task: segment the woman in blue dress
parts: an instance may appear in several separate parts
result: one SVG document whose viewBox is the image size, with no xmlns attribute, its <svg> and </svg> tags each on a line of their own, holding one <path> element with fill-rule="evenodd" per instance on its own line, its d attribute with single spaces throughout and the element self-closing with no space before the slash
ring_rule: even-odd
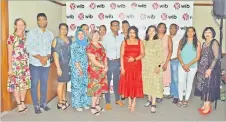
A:
<svg viewBox="0 0 226 122">
<path fill-rule="evenodd" d="M 82 111 L 84 107 L 84 109 L 89 109 L 89 107 L 91 103 L 91 97 L 87 96 L 87 92 L 88 76 L 87 72 L 88 64 L 88 58 L 86 54 L 86 48 L 88 44 L 87 39 L 85 32 L 81 29 L 79 27 L 76 32 L 74 41 L 71 46 L 71 59 L 70 63 L 71 67 L 71 84 L 72 102 L 72 106 L 74 109 L 75 107 L 77 111 Z"/>
</svg>

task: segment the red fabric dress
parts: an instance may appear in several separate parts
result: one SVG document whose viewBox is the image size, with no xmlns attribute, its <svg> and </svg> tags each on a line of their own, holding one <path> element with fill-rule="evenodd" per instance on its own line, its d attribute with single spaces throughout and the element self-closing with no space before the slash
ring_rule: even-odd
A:
<svg viewBox="0 0 226 122">
<path fill-rule="evenodd" d="M 126 97 L 143 97 L 143 93 L 142 76 L 142 65 L 141 60 L 138 60 L 134 62 L 128 62 L 129 57 L 134 57 L 134 58 L 140 55 L 141 51 L 140 50 L 140 40 L 138 41 L 138 45 L 128 45 L 126 39 L 125 43 L 123 61 L 125 72 L 125 74 L 120 76 L 119 90 L 119 94 L 123 94 Z"/>
</svg>

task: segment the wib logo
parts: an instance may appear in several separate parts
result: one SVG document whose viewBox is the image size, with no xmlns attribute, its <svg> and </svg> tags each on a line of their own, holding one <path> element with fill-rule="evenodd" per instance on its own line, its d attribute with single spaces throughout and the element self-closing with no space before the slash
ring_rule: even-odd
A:
<svg viewBox="0 0 226 122">
<path fill-rule="evenodd" d="M 82 14 L 84 13 L 79 13 L 78 15 L 78 19 L 81 20 L 86 19 L 84 18 L 89 19 L 93 19 L 93 15 L 90 14 L 86 15 Z"/>
<path fill-rule="evenodd" d="M 75 24 L 71 24 L 70 27 L 71 30 L 75 30 L 76 29 L 76 25 Z"/>
<path fill-rule="evenodd" d="M 146 4 L 142 4 L 132 3 L 131 5 L 131 9 L 132 8 L 134 9 L 138 7 L 141 8 L 146 8 L 148 6 Z"/>
<path fill-rule="evenodd" d="M 187 28 L 187 26 L 179 27 L 178 25 L 178 31 L 179 29 L 182 30 L 186 30 Z"/>
<path fill-rule="evenodd" d="M 166 13 L 162 13 L 161 18 L 163 19 L 161 20 L 173 19 L 177 19 L 177 16 L 175 15 L 167 15 Z"/>
<path fill-rule="evenodd" d="M 95 29 L 95 24 L 90 24 L 90 27 L 91 31 Z"/>
<path fill-rule="evenodd" d="M 96 4 L 92 2 L 92 4 L 91 2 L 89 6 L 91 9 L 100 8 L 105 8 L 105 5 L 103 4 L 96 5 Z"/>
<path fill-rule="evenodd" d="M 186 21 L 190 19 L 192 19 L 192 15 L 191 17 L 188 13 L 184 13 L 182 16 L 182 18 L 185 22 Z"/>
<path fill-rule="evenodd" d="M 142 12 L 140 16 L 141 20 L 151 19 L 155 19 L 155 15 L 151 14 L 150 15 L 143 13 Z"/>
<path fill-rule="evenodd" d="M 127 6 L 125 4 L 121 4 L 117 5 L 116 3 L 111 3 L 110 5 L 111 9 L 121 8 L 125 8 Z"/>
<path fill-rule="evenodd" d="M 168 8 L 168 5 L 166 4 L 161 4 L 161 5 L 156 2 L 152 4 L 153 9 L 156 9 L 154 10 L 161 8 Z"/>
<path fill-rule="evenodd" d="M 134 18 L 134 15 L 130 14 L 127 15 L 123 13 L 120 13 L 118 17 L 121 19 L 119 20 L 132 19 Z"/>
<path fill-rule="evenodd" d="M 71 14 L 66 17 L 68 19 L 74 19 L 74 15 Z"/>
<path fill-rule="evenodd" d="M 70 6 L 71 10 L 74 10 L 76 8 L 83 8 L 86 7 L 82 4 L 76 5 L 75 3 L 71 3 Z"/>
<path fill-rule="evenodd" d="M 100 20 L 109 19 L 113 19 L 114 18 L 112 14 L 104 15 L 104 13 L 100 13 L 99 12 L 98 17 Z"/>
<path fill-rule="evenodd" d="M 181 8 L 190 8 L 190 5 L 186 4 L 181 5 L 179 2 L 176 2 L 173 7 L 177 10 L 179 10 Z"/>
</svg>

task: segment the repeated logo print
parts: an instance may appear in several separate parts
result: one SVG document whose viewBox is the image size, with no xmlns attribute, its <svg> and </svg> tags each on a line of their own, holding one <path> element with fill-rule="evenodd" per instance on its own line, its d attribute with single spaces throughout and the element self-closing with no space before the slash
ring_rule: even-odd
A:
<svg viewBox="0 0 226 122">
<path fill-rule="evenodd" d="M 188 13 L 184 13 L 182 17 L 184 21 L 185 20 L 186 21 L 190 19 L 191 17 L 191 15 L 190 17 Z"/>
<path fill-rule="evenodd" d="M 121 4 L 111 3 L 110 6 L 111 9 L 122 8 L 126 8 L 126 5 L 125 4 Z"/>
<path fill-rule="evenodd" d="M 113 19 L 114 18 L 112 14 L 105 15 L 104 13 L 100 13 L 99 12 L 98 17 L 100 20 L 109 19 Z"/>
<path fill-rule="evenodd" d="M 76 7 L 75 3 L 71 3 L 70 6 L 71 10 L 74 10 Z"/>
<path fill-rule="evenodd" d="M 137 6 L 137 4 L 136 3 L 132 3 L 131 6 L 131 8 L 135 9 Z"/>
<path fill-rule="evenodd" d="M 92 30 L 90 31 L 95 30 L 95 24 L 90 24 L 90 28 Z"/>
<path fill-rule="evenodd" d="M 116 9 L 116 4 L 115 3 L 111 3 L 110 5 L 111 9 Z"/>
<path fill-rule="evenodd" d="M 105 8 L 105 5 L 103 4 L 96 4 L 93 2 L 92 3 L 91 2 L 89 6 L 91 9 L 100 8 Z"/>
<path fill-rule="evenodd" d="M 161 20 L 166 20 L 167 18 L 167 14 L 166 13 L 162 13 L 161 18 L 163 19 Z"/>
<path fill-rule="evenodd" d="M 121 19 L 119 20 L 124 20 L 125 18 L 125 14 L 124 13 L 120 13 L 118 17 Z"/>
<path fill-rule="evenodd" d="M 190 5 L 186 4 L 181 5 L 179 2 L 176 2 L 173 7 L 177 10 L 179 10 L 181 8 L 190 8 Z"/>
<path fill-rule="evenodd" d="M 71 30 L 75 30 L 76 29 L 76 25 L 75 24 L 71 24 L 70 27 Z"/>
<path fill-rule="evenodd" d="M 83 13 L 79 13 L 78 15 L 78 19 L 81 20 L 85 19 L 84 18 L 84 14 Z"/>
<path fill-rule="evenodd" d="M 70 9 L 73 10 L 75 10 L 77 8 L 84 8 L 86 7 L 82 4 L 76 5 L 75 3 L 71 3 L 70 5 Z"/>
<path fill-rule="evenodd" d="M 103 13 L 99 13 L 98 18 L 101 20 L 105 19 L 104 18 L 104 14 Z"/>
</svg>

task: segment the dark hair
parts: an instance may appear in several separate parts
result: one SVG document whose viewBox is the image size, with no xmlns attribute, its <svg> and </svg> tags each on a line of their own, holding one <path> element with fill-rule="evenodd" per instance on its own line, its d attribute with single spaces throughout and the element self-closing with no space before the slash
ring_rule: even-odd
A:
<svg viewBox="0 0 226 122">
<path fill-rule="evenodd" d="M 170 27 L 175 26 L 177 29 L 178 25 L 174 23 L 173 23 L 170 25 Z"/>
<path fill-rule="evenodd" d="M 18 21 L 22 21 L 24 24 L 26 29 L 26 22 L 21 18 L 17 18 L 14 22 L 15 27 L 16 26 Z M 16 30 L 18 29 L 14 28 L 14 32 L 18 31 Z"/>
<path fill-rule="evenodd" d="M 123 24 L 128 24 L 130 26 L 129 22 L 127 20 L 123 20 L 122 23 Z"/>
<path fill-rule="evenodd" d="M 37 17 L 37 21 L 39 17 L 45 17 L 47 21 L 47 17 L 45 13 L 38 13 Z"/>
<path fill-rule="evenodd" d="M 184 34 L 183 38 L 181 40 L 180 49 L 182 50 L 185 45 L 187 44 L 188 38 L 187 33 L 189 29 L 193 29 L 193 30 L 195 33 L 193 37 L 193 48 L 194 46 L 196 50 L 197 46 L 198 40 L 197 36 L 196 31 L 194 27 L 188 27 L 187 26 L 186 31 Z"/>
<path fill-rule="evenodd" d="M 159 29 L 160 26 L 163 25 L 165 26 L 165 30 L 164 35 L 167 31 L 167 29 L 166 24 L 161 22 L 161 23 L 158 24 L 157 28 Z"/>
<path fill-rule="evenodd" d="M 59 31 L 61 27 L 64 26 L 67 28 L 67 32 L 68 30 L 68 25 L 65 23 L 60 23 L 59 26 Z"/>
<path fill-rule="evenodd" d="M 113 23 L 116 22 L 119 24 L 121 23 L 117 20 L 112 20 L 110 23 L 111 27 Z"/>
<path fill-rule="evenodd" d="M 206 27 L 203 32 L 202 37 L 202 39 L 206 39 L 205 37 L 205 33 L 208 29 L 209 30 L 212 32 L 212 38 L 215 38 L 216 34 L 215 30 L 211 27 Z"/>
<path fill-rule="evenodd" d="M 107 29 L 105 25 L 100 25 L 99 28 L 104 27 L 107 32 Z"/>
<path fill-rule="evenodd" d="M 89 26 L 87 24 L 83 24 L 79 27 L 82 28 L 85 26 Z"/>
<path fill-rule="evenodd" d="M 154 28 L 154 29 L 156 33 L 153 38 L 154 40 L 159 39 L 157 34 L 157 30 L 156 26 L 152 25 L 151 25 L 147 28 L 145 38 L 146 42 L 147 40 L 148 42 L 149 38 L 148 32 L 150 28 Z"/>
<path fill-rule="evenodd" d="M 138 32 L 138 28 L 134 26 L 130 26 L 132 27 L 129 27 L 128 31 L 127 38 L 129 38 L 129 32 L 132 30 L 134 30 L 136 35 L 136 37 L 134 38 L 139 39 Z"/>
</svg>

